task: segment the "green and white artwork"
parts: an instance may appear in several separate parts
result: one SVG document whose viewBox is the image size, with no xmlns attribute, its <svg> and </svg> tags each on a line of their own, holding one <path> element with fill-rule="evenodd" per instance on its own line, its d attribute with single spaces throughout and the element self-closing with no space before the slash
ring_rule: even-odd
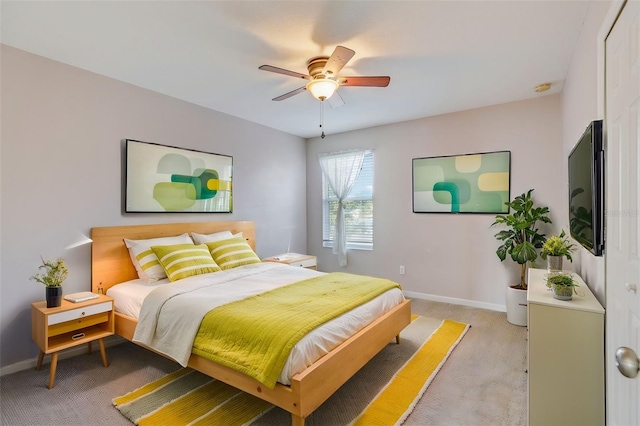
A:
<svg viewBox="0 0 640 426">
<path fill-rule="evenodd" d="M 499 151 L 499 152 L 420 158 L 413 158 L 413 213 L 482 213 L 493 214 L 508 213 L 508 207 L 504 204 L 510 200 L 510 151 Z"/>
<path fill-rule="evenodd" d="M 132 140 L 126 140 L 126 183 L 125 212 L 232 212 L 232 157 Z"/>
</svg>

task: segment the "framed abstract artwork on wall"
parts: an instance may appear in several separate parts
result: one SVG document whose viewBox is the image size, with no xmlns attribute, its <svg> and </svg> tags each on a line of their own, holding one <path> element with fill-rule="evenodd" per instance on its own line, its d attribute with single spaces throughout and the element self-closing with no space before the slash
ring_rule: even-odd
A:
<svg viewBox="0 0 640 426">
<path fill-rule="evenodd" d="M 475 213 L 496 214 L 509 213 L 509 208 L 504 203 L 510 201 L 510 151 L 493 152 L 448 156 L 414 158 L 412 166 L 413 213 Z"/>
<path fill-rule="evenodd" d="M 127 139 L 125 151 L 126 158 L 125 163 L 125 212 L 130 213 L 173 212 L 232 213 L 232 177 L 233 157 L 229 156 L 198 151 Z"/>
</svg>

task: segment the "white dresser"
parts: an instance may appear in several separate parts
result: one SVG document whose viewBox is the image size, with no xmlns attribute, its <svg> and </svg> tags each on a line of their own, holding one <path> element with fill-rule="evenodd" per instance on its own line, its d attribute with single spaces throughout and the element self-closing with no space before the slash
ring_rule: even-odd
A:
<svg viewBox="0 0 640 426">
<path fill-rule="evenodd" d="M 577 274 L 573 275 L 579 286 L 571 301 L 554 300 L 552 293 L 546 286 L 545 278 L 546 270 L 529 268 L 528 276 L 528 424 L 532 426 L 605 425 L 605 395 L 604 310 L 582 279 Z"/>
</svg>

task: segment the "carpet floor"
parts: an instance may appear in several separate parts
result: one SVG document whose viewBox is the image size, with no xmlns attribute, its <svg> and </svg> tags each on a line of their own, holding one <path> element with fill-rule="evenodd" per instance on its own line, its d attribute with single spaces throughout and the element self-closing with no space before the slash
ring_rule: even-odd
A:
<svg viewBox="0 0 640 426">
<path fill-rule="evenodd" d="M 504 313 L 450 304 L 413 299 L 412 305 L 413 312 L 422 316 L 442 319 L 447 318 L 473 325 L 430 385 L 406 421 L 404 425 L 526 425 L 526 328 L 509 324 Z M 59 361 L 55 387 L 47 390 L 48 364 L 38 371 L 31 369 L 0 377 L 0 425 L 132 425 L 112 404 L 112 399 L 179 369 L 178 364 L 130 343 L 125 343 L 107 348 L 110 367 L 105 369 L 101 364 L 99 351 Z"/>
</svg>

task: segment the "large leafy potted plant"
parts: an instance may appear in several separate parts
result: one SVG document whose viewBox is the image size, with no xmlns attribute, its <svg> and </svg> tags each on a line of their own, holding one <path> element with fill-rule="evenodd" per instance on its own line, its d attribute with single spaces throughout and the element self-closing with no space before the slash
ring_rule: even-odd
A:
<svg viewBox="0 0 640 426">
<path fill-rule="evenodd" d="M 31 277 L 31 279 L 46 286 L 46 294 L 47 308 L 61 306 L 62 296 L 62 284 L 67 277 L 68 271 L 63 259 L 59 259 L 55 261 L 46 261 L 42 258 L 42 265 L 39 266 L 39 273 Z"/>
<path fill-rule="evenodd" d="M 496 252 L 501 261 L 505 260 L 508 256 L 520 266 L 520 282 L 507 288 L 507 318 L 510 323 L 517 325 L 526 326 L 527 322 L 526 303 L 526 291 L 527 287 L 526 278 L 527 264 L 537 259 L 538 255 L 537 249 L 541 248 L 546 241 L 545 235 L 540 232 L 537 226 L 538 222 L 551 223 L 551 219 L 547 216 L 550 208 L 535 206 L 531 196 L 534 190 L 530 189 L 529 191 L 518 196 L 513 201 L 504 203 L 514 212 L 506 215 L 497 215 L 494 222 L 491 226 L 501 226 L 506 228 L 495 234 L 496 239 L 502 242 Z"/>
</svg>

